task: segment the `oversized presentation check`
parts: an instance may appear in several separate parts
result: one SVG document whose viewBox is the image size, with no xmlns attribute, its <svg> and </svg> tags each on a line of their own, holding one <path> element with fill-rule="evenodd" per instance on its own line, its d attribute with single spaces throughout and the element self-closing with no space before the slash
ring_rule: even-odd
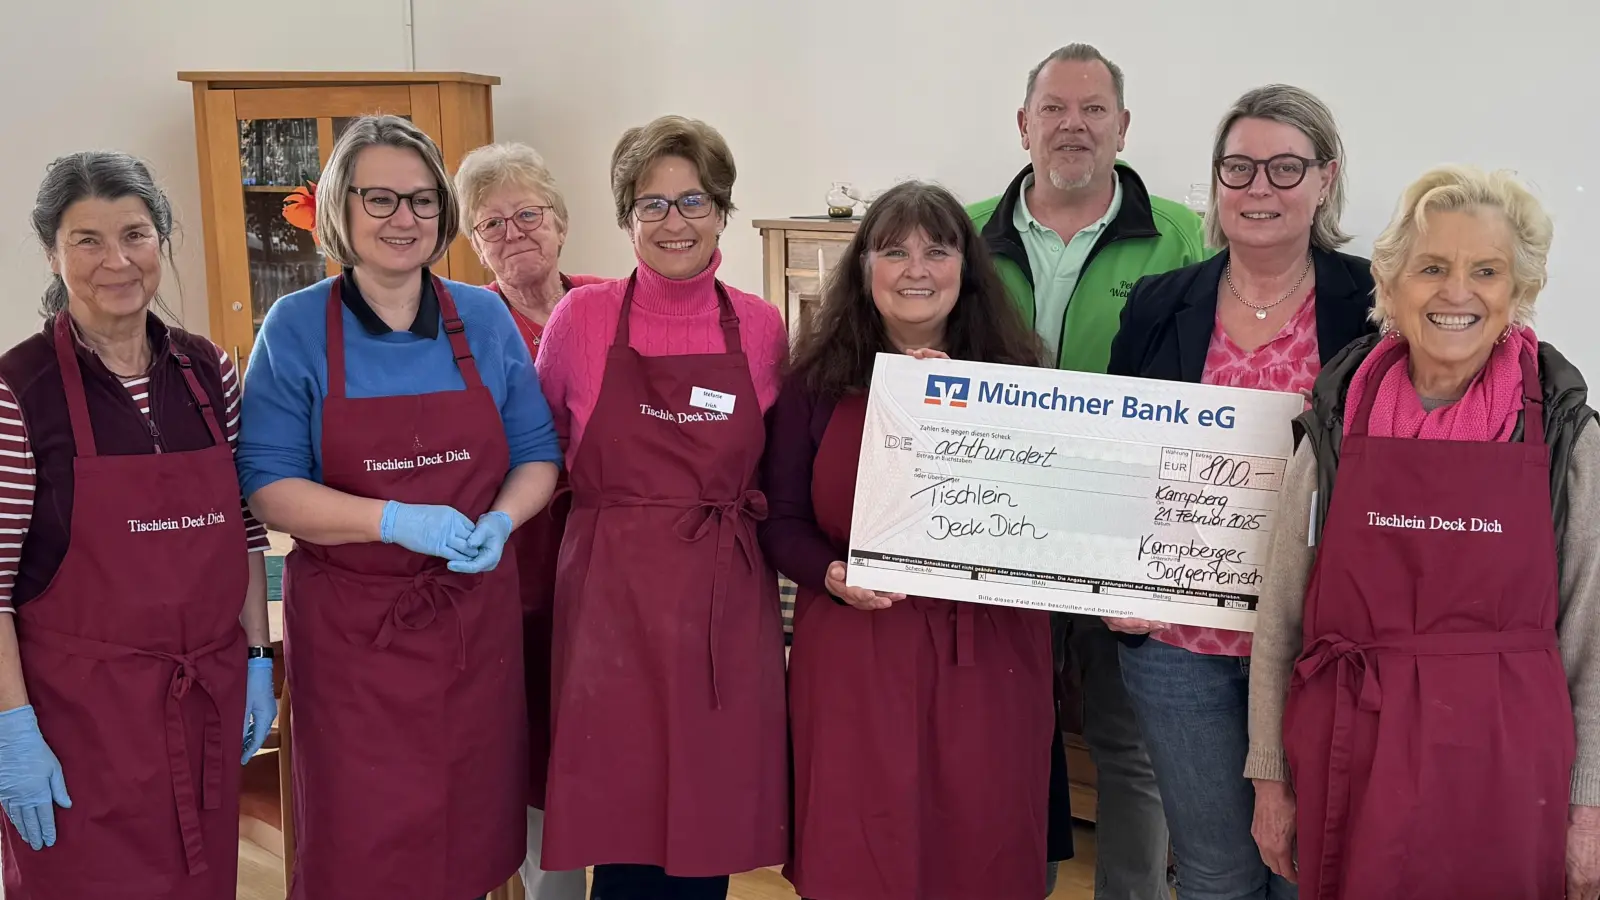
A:
<svg viewBox="0 0 1600 900">
<path fill-rule="evenodd" d="M 875 590 L 984 603 L 1252 630 L 1292 436 L 1290 422 L 1304 407 L 1300 395 L 1050 370 L 879 354 L 871 385 L 853 512 L 847 583 Z"/>
</svg>

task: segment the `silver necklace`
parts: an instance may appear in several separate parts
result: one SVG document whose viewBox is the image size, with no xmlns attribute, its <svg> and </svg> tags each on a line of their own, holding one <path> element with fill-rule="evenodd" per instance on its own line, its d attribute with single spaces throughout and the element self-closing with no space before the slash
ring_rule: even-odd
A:
<svg viewBox="0 0 1600 900">
<path fill-rule="evenodd" d="M 1311 270 L 1313 261 L 1312 256 L 1308 253 L 1306 264 L 1301 274 L 1293 286 L 1279 299 L 1265 306 L 1257 306 L 1247 301 L 1237 289 L 1231 277 L 1231 256 L 1225 267 L 1225 279 L 1231 292 L 1239 302 L 1254 311 L 1255 318 L 1262 321 L 1267 317 L 1268 311 L 1295 294 Z"/>
</svg>

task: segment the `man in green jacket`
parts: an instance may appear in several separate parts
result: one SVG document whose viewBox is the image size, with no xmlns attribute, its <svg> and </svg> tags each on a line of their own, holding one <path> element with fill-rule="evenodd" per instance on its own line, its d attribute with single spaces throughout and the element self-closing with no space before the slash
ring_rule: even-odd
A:
<svg viewBox="0 0 1600 900">
<path fill-rule="evenodd" d="M 1054 52 L 1031 71 L 1017 125 L 1031 161 L 1001 195 L 969 207 L 1008 289 L 1060 369 L 1104 373 L 1125 299 L 1139 277 L 1177 269 L 1205 258 L 1202 218 L 1177 203 L 1151 196 L 1134 170 L 1118 161 L 1130 120 L 1121 70 L 1090 45 L 1072 44 Z M 1060 614 L 1051 618 L 1059 652 L 1065 644 L 1082 683 L 1083 734 L 1098 772 L 1096 900 L 1153 900 L 1169 898 L 1166 870 L 1168 836 L 1159 793 L 1132 707 L 1122 686 L 1116 638 L 1098 617 Z M 1061 858 L 1060 781 L 1053 775 L 1051 829 L 1052 859 Z"/>
</svg>

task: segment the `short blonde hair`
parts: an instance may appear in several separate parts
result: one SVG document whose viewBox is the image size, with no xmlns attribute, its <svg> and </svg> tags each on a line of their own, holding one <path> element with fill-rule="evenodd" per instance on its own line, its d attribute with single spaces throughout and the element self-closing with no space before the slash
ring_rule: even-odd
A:
<svg viewBox="0 0 1600 900">
<path fill-rule="evenodd" d="M 1391 320 L 1387 296 L 1410 257 L 1417 235 L 1427 230 L 1428 215 L 1454 211 L 1499 210 L 1510 227 L 1514 243 L 1512 265 L 1514 323 L 1525 326 L 1532 320 L 1534 302 L 1547 281 L 1547 261 L 1553 235 L 1553 222 L 1535 196 L 1509 171 L 1486 172 L 1475 167 L 1451 165 L 1433 168 L 1405 189 L 1393 219 L 1374 244 L 1370 267 L 1376 286 L 1372 320 L 1383 326 Z"/>
<path fill-rule="evenodd" d="M 1325 202 L 1317 209 L 1312 223 L 1311 246 L 1326 251 L 1333 251 L 1349 242 L 1352 238 L 1340 228 L 1345 199 L 1344 147 L 1332 112 L 1322 101 L 1304 89 L 1284 84 L 1271 84 L 1248 91 L 1227 111 L 1220 122 L 1215 135 L 1210 196 L 1205 222 L 1207 245 L 1216 249 L 1227 248 L 1228 240 L 1221 226 L 1217 206 L 1216 162 L 1225 155 L 1227 138 L 1237 121 L 1247 118 L 1268 120 L 1293 127 L 1305 135 L 1311 144 L 1315 158 L 1339 162 L 1339 166 Z"/>
<path fill-rule="evenodd" d="M 479 209 L 487 196 L 496 189 L 509 185 L 524 188 L 543 197 L 554 215 L 558 231 L 565 233 L 568 227 L 568 208 L 553 176 L 539 153 L 533 147 L 517 142 L 503 142 L 483 146 L 473 150 L 460 161 L 454 184 L 459 199 L 462 228 L 472 230 Z"/>
<path fill-rule="evenodd" d="M 665 157 L 676 156 L 689 160 L 695 167 L 700 181 L 724 218 L 735 211 L 732 199 L 732 190 L 736 177 L 736 167 L 727 143 L 718 131 L 701 121 L 670 115 L 658 118 L 645 126 L 630 128 L 622 135 L 612 154 L 611 179 L 619 228 L 628 229 L 639 181 L 654 163 Z"/>
<path fill-rule="evenodd" d="M 361 263 L 350 242 L 349 212 L 353 174 L 360 151 L 373 146 L 387 146 L 416 151 L 439 187 L 441 207 L 437 244 L 426 264 L 432 265 L 445 256 L 451 243 L 459 233 L 459 214 L 452 186 L 439 150 L 431 138 L 405 118 L 391 115 L 362 116 L 352 121 L 335 144 L 318 184 L 315 224 L 316 237 L 326 256 L 340 266 L 353 267 Z"/>
</svg>

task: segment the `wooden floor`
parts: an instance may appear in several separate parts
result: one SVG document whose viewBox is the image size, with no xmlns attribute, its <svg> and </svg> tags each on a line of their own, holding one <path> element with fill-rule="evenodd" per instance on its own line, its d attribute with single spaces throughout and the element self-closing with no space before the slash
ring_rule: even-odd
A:
<svg viewBox="0 0 1600 900">
<path fill-rule="evenodd" d="M 237 900 L 284 900 L 281 861 L 275 856 L 249 841 L 242 841 Z M 1076 836 L 1077 858 L 1061 865 L 1057 889 L 1050 900 L 1090 900 L 1093 894 L 1094 836 L 1092 829 L 1079 827 Z M 775 870 L 760 870 L 733 877 L 728 900 L 797 900 L 788 882 Z"/>
</svg>

